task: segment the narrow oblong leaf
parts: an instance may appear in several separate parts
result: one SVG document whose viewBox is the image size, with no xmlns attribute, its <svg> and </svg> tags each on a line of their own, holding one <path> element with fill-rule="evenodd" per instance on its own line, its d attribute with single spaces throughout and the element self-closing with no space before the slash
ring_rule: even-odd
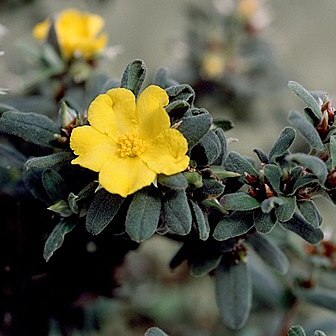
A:
<svg viewBox="0 0 336 336">
<path fill-rule="evenodd" d="M 199 166 L 205 166 L 210 165 L 215 162 L 222 152 L 222 145 L 220 140 L 216 134 L 213 130 L 209 130 L 202 138 L 199 143 L 194 146 L 191 151 L 191 159 L 195 160 Z"/>
<path fill-rule="evenodd" d="M 188 204 L 186 193 L 183 191 L 172 191 L 167 193 L 165 199 L 163 203 L 163 220 L 166 226 L 174 233 L 181 235 L 185 235 L 189 233 L 191 229 L 192 223 L 192 217 L 190 208 Z"/>
<path fill-rule="evenodd" d="M 152 236 L 155 232 L 158 225 L 160 215 L 161 205 L 161 201 L 158 193 L 148 188 L 144 188 L 136 193 L 135 194 L 129 207 L 127 213 L 125 225 L 126 231 L 132 239 L 138 242 L 144 241 Z"/>
<path fill-rule="evenodd" d="M 241 175 L 235 172 L 229 171 L 228 171 L 222 166 L 211 165 L 210 167 L 209 167 L 214 174 L 215 174 L 218 179 L 223 180 L 227 178 L 238 177 Z"/>
<path fill-rule="evenodd" d="M 237 264 L 229 264 L 223 257 L 222 261 L 218 267 L 216 272 L 215 285 L 216 301 L 221 316 L 226 326 L 234 330 L 242 328 L 246 322 L 250 312 L 252 300 L 252 286 L 249 272 L 246 263 L 240 262 Z"/>
<path fill-rule="evenodd" d="M 287 257 L 278 246 L 277 246 L 269 239 L 268 239 L 263 235 L 256 233 L 248 236 L 248 241 L 256 252 L 261 258 L 264 262 L 283 274 L 287 273 L 289 266 L 289 262 Z"/>
<path fill-rule="evenodd" d="M 62 199 L 66 199 L 69 193 L 69 191 L 63 178 L 58 172 L 50 168 L 47 168 L 42 174 L 42 182 L 50 198 L 54 201 L 58 201 Z"/>
<path fill-rule="evenodd" d="M 251 163 L 237 152 L 231 151 L 228 155 L 225 162 L 224 166 L 226 170 L 235 172 L 239 174 L 243 177 L 244 177 L 244 173 L 248 173 L 250 175 L 254 176 L 258 176 L 258 173 Z"/>
<path fill-rule="evenodd" d="M 146 67 L 143 61 L 139 59 L 130 62 L 126 67 L 123 74 L 121 81 L 121 87 L 132 91 L 133 92 L 135 96 L 137 96 L 141 88 L 141 86 L 145 78 L 146 74 Z"/>
<path fill-rule="evenodd" d="M 212 123 L 212 117 L 208 111 L 204 109 L 193 108 L 189 111 L 188 115 L 186 114 L 179 122 L 177 129 L 183 134 L 187 141 L 189 149 L 196 145 L 201 139 L 209 130 Z"/>
<path fill-rule="evenodd" d="M 301 326 L 293 326 L 289 329 L 288 334 L 288 336 L 306 336 L 306 334 L 304 330 Z"/>
<path fill-rule="evenodd" d="M 220 154 L 214 163 L 216 165 L 222 166 L 224 164 L 226 157 L 228 153 L 228 147 L 227 142 L 224 131 L 220 128 L 218 128 L 214 130 L 214 131 L 218 138 L 220 143 L 220 147 L 221 149 Z"/>
<path fill-rule="evenodd" d="M 313 226 L 308 222 L 300 215 L 296 213 L 294 213 L 293 217 L 288 221 L 280 224 L 285 228 L 297 234 L 303 238 L 303 239 L 312 244 L 316 244 L 322 240 L 323 238 L 323 233 L 320 229 Z"/>
<path fill-rule="evenodd" d="M 316 149 L 316 150 L 323 151 L 324 147 L 323 143 L 318 133 L 313 125 L 300 113 L 296 111 L 291 111 L 288 118 L 289 122 L 297 129 L 306 140 L 310 146 Z"/>
<path fill-rule="evenodd" d="M 75 228 L 76 224 L 76 223 L 70 220 L 62 218 L 61 220 L 55 227 L 47 239 L 45 243 L 43 254 L 44 259 L 47 261 L 49 260 L 56 250 L 60 248 L 63 243 L 65 235 L 70 232 Z"/>
<path fill-rule="evenodd" d="M 188 184 L 187 180 L 183 174 L 182 173 L 178 173 L 178 174 L 171 175 L 169 176 L 161 174 L 159 174 L 157 178 L 159 183 L 164 186 L 175 190 L 183 190 L 187 188 Z"/>
<path fill-rule="evenodd" d="M 146 331 L 144 336 L 168 336 L 167 334 L 160 329 L 156 327 L 151 327 L 153 328 L 150 328 Z"/>
<path fill-rule="evenodd" d="M 219 222 L 215 228 L 213 235 L 215 239 L 220 241 L 235 237 L 242 235 L 246 233 L 253 227 L 254 223 L 250 215 L 245 213 L 234 213 L 229 216 L 224 216 Z"/>
<path fill-rule="evenodd" d="M 331 158 L 332 168 L 333 170 L 336 166 L 336 136 L 334 135 L 330 137 L 330 152 Z"/>
<path fill-rule="evenodd" d="M 121 196 L 107 192 L 105 189 L 100 189 L 96 194 L 91 203 L 87 213 L 86 220 L 86 228 L 88 232 L 92 234 L 97 235 L 109 224 L 117 213 L 122 204 L 124 200 Z"/>
<path fill-rule="evenodd" d="M 39 157 L 35 157 L 28 159 L 26 163 L 25 164 L 25 169 L 36 168 L 49 168 L 54 166 L 60 163 L 66 162 L 73 158 L 73 154 L 70 152 L 58 152 L 60 153 L 56 153 L 45 156 Z"/>
<path fill-rule="evenodd" d="M 300 212 L 305 219 L 307 221 L 312 225 L 315 227 L 319 227 L 321 225 L 322 221 L 322 217 L 318 209 L 313 201 L 307 200 L 303 200 L 296 203 Z"/>
<path fill-rule="evenodd" d="M 25 113 L 14 111 L 8 111 L 3 113 L 0 119 L 0 129 L 5 133 L 17 136 L 28 142 L 47 147 L 52 147 L 55 143 L 55 135 L 59 134 L 60 130 L 58 126 L 50 119 L 46 116 L 33 113 Z"/>
<path fill-rule="evenodd" d="M 222 256 L 219 252 L 217 253 L 213 252 L 215 253 L 210 254 L 208 253 L 204 255 L 198 255 L 200 256 L 193 257 L 190 266 L 190 274 L 195 277 L 199 277 L 203 276 L 216 269 L 219 264 L 221 260 Z"/>
<path fill-rule="evenodd" d="M 287 156 L 286 155 L 286 160 L 297 163 L 298 164 L 311 171 L 312 174 L 314 174 L 322 185 L 325 183 L 328 173 L 327 167 L 323 161 L 317 157 L 302 153 L 294 153 L 296 154 L 291 154 Z"/>
<path fill-rule="evenodd" d="M 264 234 L 271 232 L 274 227 L 276 223 L 276 219 L 274 219 L 271 213 L 265 213 L 260 210 L 261 209 L 256 209 L 253 214 L 253 219 L 256 230 L 261 233 L 266 233 Z"/>
<path fill-rule="evenodd" d="M 276 142 L 270 151 L 269 155 L 269 159 L 272 161 L 277 160 L 275 159 L 281 156 L 287 151 L 294 141 L 296 136 L 296 131 L 291 127 L 285 127 L 280 134 Z"/>
<path fill-rule="evenodd" d="M 258 208 L 260 207 L 260 203 L 254 198 L 248 194 L 244 192 L 235 192 L 237 193 L 226 194 L 220 199 L 220 203 L 225 209 L 230 210 L 242 211 L 246 211 Z"/>
<path fill-rule="evenodd" d="M 290 81 L 288 84 L 289 88 L 300 98 L 301 98 L 308 108 L 310 108 L 316 117 L 320 120 L 322 119 L 322 113 L 319 105 L 315 98 L 313 97 L 311 93 L 298 83 L 294 81 Z"/>
<path fill-rule="evenodd" d="M 269 162 L 269 159 L 267 155 L 264 152 L 257 148 L 253 149 L 254 153 L 255 152 L 259 159 L 261 163 L 266 164 L 270 163 Z"/>
<path fill-rule="evenodd" d="M 316 288 L 312 289 L 306 289 L 308 290 L 301 289 L 296 291 L 299 296 L 307 301 L 316 305 L 330 310 L 335 312 L 336 310 L 336 291 L 334 290 L 323 288 Z"/>
<path fill-rule="evenodd" d="M 199 234 L 199 238 L 204 241 L 208 239 L 209 238 L 210 230 L 209 222 L 207 216 L 202 210 L 197 203 L 191 200 L 189 200 L 189 202 L 193 218 L 194 221 L 197 227 Z"/>
<path fill-rule="evenodd" d="M 270 184 L 272 188 L 277 194 L 281 193 L 281 188 L 282 172 L 278 165 L 272 164 L 266 164 L 263 169 L 265 176 Z"/>
<path fill-rule="evenodd" d="M 291 219 L 294 213 L 296 206 L 296 197 L 294 196 L 280 196 L 280 199 L 284 202 L 280 206 L 275 209 L 275 214 L 277 218 L 280 222 L 285 222 Z"/>
</svg>

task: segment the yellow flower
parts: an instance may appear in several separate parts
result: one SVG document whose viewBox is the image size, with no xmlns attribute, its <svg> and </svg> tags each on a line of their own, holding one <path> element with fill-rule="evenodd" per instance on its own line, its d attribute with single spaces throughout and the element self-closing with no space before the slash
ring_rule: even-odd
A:
<svg viewBox="0 0 336 336">
<path fill-rule="evenodd" d="M 55 27 L 58 41 L 63 57 L 68 60 L 75 56 L 79 55 L 86 59 L 90 59 L 95 55 L 101 52 L 105 47 L 107 43 L 107 33 L 100 33 L 104 25 L 104 19 L 97 15 L 86 13 L 73 9 L 63 10 L 56 18 Z M 36 25 L 33 30 L 33 36 L 37 39 L 43 41 L 47 38 L 51 23 L 51 19 L 48 19 Z"/>
<path fill-rule="evenodd" d="M 89 126 L 87 125 L 75 128 L 72 132 L 70 140 L 70 146 L 78 157 L 71 162 L 94 171 L 99 172 L 99 184 L 108 191 L 125 197 L 144 187 L 149 185 L 155 181 L 157 174 L 171 175 L 185 170 L 189 163 L 189 158 L 186 154 L 188 147 L 187 141 L 179 131 L 170 127 L 170 119 L 164 107 L 168 104 L 168 97 L 165 91 L 157 86 L 151 85 L 140 94 L 137 100 L 132 92 L 124 88 L 111 89 L 105 94 L 99 94 L 89 107 L 88 114 Z"/>
</svg>

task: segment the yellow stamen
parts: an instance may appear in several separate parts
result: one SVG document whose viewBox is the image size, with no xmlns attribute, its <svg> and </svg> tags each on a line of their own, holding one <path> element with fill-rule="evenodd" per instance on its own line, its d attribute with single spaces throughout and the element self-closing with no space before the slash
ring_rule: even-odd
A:
<svg viewBox="0 0 336 336">
<path fill-rule="evenodd" d="M 141 155 L 145 150 L 147 145 L 145 140 L 140 139 L 139 136 L 138 132 L 132 132 L 127 134 L 120 137 L 119 136 L 118 143 L 118 147 L 119 145 L 118 151 L 120 156 L 123 157 L 133 157 Z"/>
</svg>

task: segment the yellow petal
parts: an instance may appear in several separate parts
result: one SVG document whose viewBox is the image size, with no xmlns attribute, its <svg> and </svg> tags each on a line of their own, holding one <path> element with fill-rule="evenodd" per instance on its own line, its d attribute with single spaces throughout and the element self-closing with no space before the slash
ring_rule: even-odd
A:
<svg viewBox="0 0 336 336">
<path fill-rule="evenodd" d="M 171 175 L 182 171 L 186 169 L 189 163 L 189 158 L 186 154 L 188 149 L 188 145 L 186 140 L 182 134 L 176 129 L 167 129 L 160 133 L 156 138 L 149 142 L 148 148 L 140 156 L 141 158 L 155 173 L 160 174 Z"/>
<path fill-rule="evenodd" d="M 156 174 L 151 170 L 148 167 L 139 157 L 129 157 L 121 158 L 117 155 L 111 160 L 105 161 L 105 162 L 100 171 L 99 176 L 99 182 L 102 186 L 104 188 L 111 193 L 118 194 L 125 197 L 141 189 L 146 186 L 148 186 L 156 179 Z"/>
<path fill-rule="evenodd" d="M 123 88 L 110 89 L 106 94 L 99 95 L 90 105 L 88 112 L 88 119 L 92 127 L 114 139 L 116 139 L 120 136 L 131 131 L 137 125 L 135 111 L 135 97 L 131 91 Z"/>
<path fill-rule="evenodd" d="M 105 24 L 105 22 L 103 18 L 101 16 L 93 14 L 87 14 L 86 17 L 86 23 L 88 31 L 89 34 L 93 37 L 98 35 L 101 31 Z"/>
<path fill-rule="evenodd" d="M 91 126 L 81 126 L 73 129 L 70 140 L 70 146 L 76 155 L 80 155 L 76 159 L 72 160 L 72 164 L 78 164 L 81 166 L 97 172 L 100 170 L 105 161 L 112 160 L 117 150 L 117 145 L 107 136 L 99 132 Z"/>
<path fill-rule="evenodd" d="M 154 85 L 150 85 L 139 95 L 136 108 L 140 132 L 140 136 L 144 139 L 152 139 L 156 137 L 160 132 L 170 127 L 170 120 L 168 114 L 164 108 L 168 104 L 169 100 L 167 93 L 163 89 L 159 87 Z"/>
<path fill-rule="evenodd" d="M 37 24 L 33 29 L 32 33 L 35 39 L 42 41 L 45 39 L 46 39 L 50 25 L 50 24 L 49 20 L 46 20 L 42 22 Z"/>
</svg>

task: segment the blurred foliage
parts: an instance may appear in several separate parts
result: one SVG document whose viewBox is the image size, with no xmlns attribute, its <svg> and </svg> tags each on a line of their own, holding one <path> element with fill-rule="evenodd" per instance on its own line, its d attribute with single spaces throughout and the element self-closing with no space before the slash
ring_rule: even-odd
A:
<svg viewBox="0 0 336 336">
<path fill-rule="evenodd" d="M 271 41 L 264 35 L 269 26 L 271 20 L 266 1 L 259 0 L 215 0 L 200 6 L 190 5 L 187 17 L 189 23 L 185 45 L 187 52 L 181 70 L 175 76 L 180 80 L 188 82 L 196 90 L 196 95 L 206 107 L 217 110 L 222 117 L 229 115 L 240 122 L 248 122 L 255 118 L 258 99 L 275 90 L 281 89 L 281 80 L 280 70 L 277 65 Z"/>
</svg>

